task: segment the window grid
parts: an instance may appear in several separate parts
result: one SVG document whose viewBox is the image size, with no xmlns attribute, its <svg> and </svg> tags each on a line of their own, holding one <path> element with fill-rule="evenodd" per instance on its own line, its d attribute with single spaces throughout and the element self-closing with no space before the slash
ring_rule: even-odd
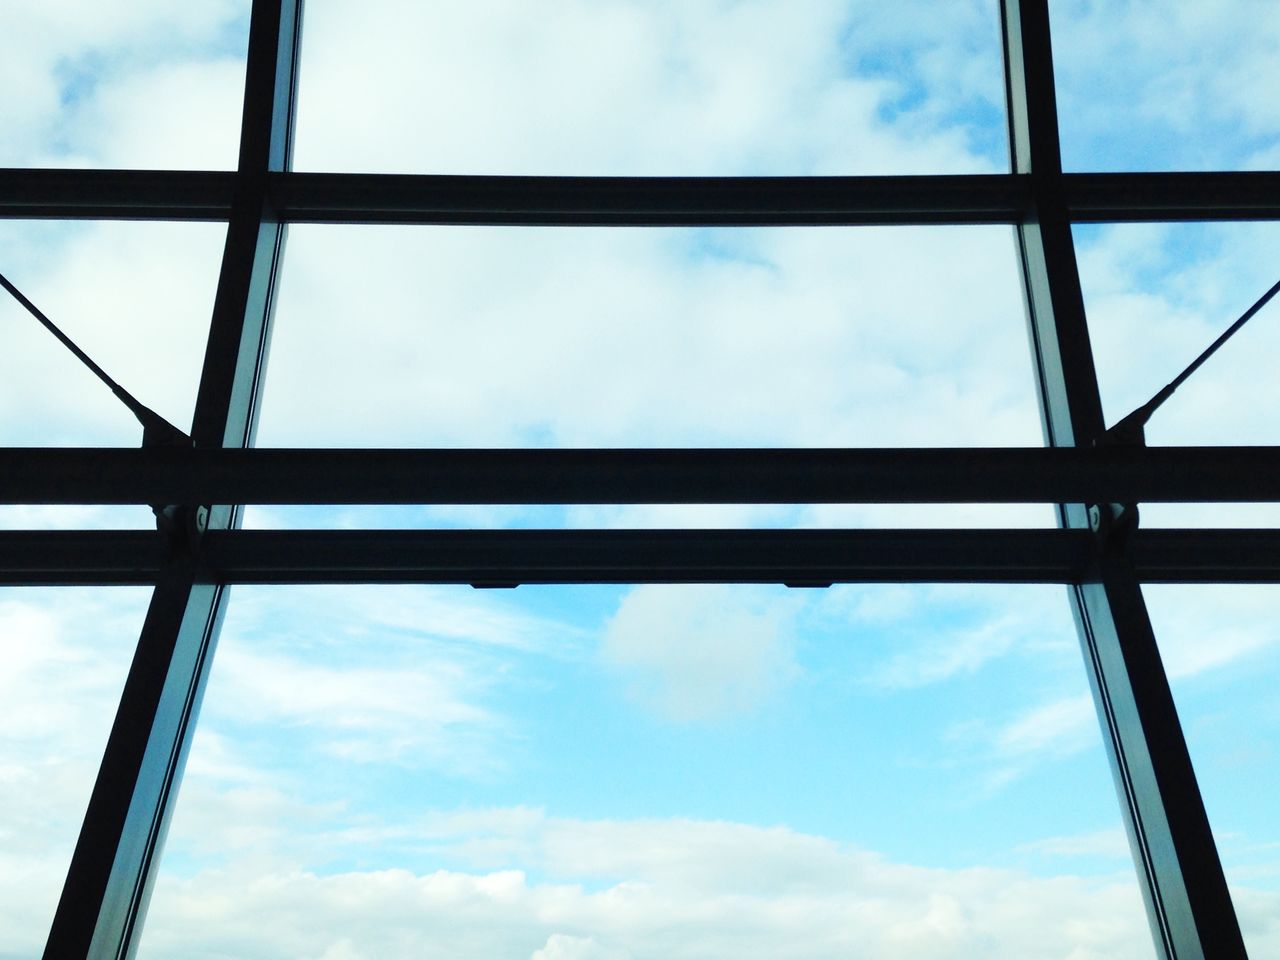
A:
<svg viewBox="0 0 1280 960">
<path fill-rule="evenodd" d="M 255 0 L 252 12 L 239 165 L 236 173 L 28 170 L 0 172 L 0 214 L 10 217 L 208 220 L 228 223 L 227 238 L 189 446 L 120 450 L 0 450 L 0 500 L 13 503 L 146 503 L 160 506 L 158 531 L 0 532 L 0 578 L 9 583 L 151 583 L 156 587 L 47 944 L 45 957 L 128 956 L 134 952 L 217 638 L 227 582 L 458 582 L 489 586 L 539 582 L 779 582 L 808 587 L 846 581 L 979 580 L 1070 583 L 1083 650 L 1157 948 L 1162 957 L 1244 957 L 1245 950 L 1142 597 L 1140 582 L 1280 581 L 1278 539 L 1268 531 L 1142 531 L 1134 519 L 1138 501 L 1280 500 L 1277 448 L 1149 449 L 1107 445 L 1071 234 L 1073 223 L 1280 218 L 1280 175 L 1272 173 L 1062 174 L 1046 0 L 1003 0 L 1001 5 L 1012 171 L 998 175 L 694 178 L 403 176 L 290 172 L 302 0 Z M 1002 223 L 1016 228 L 1047 447 L 1039 450 L 485 451 L 250 451 L 280 261 L 289 222 L 523 225 L 820 225 Z M 769 503 L 914 502 L 1056 502 L 1062 529 L 1038 531 L 240 531 L 238 503 Z"/>
</svg>

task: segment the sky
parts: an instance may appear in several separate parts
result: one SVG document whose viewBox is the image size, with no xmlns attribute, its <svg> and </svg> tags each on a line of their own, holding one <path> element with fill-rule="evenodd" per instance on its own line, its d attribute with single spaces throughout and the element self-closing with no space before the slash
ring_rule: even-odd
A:
<svg viewBox="0 0 1280 960">
<path fill-rule="evenodd" d="M 956 585 L 525 587 L 235 587 L 138 956 L 369 959 L 388 955 L 564 960 L 727 957 L 1130 958 L 1153 953 L 1063 587 Z M 263 446 L 1030 446 L 1042 442 L 1009 227 L 749 229 L 382 228 L 306 226 L 289 234 L 258 438 Z M 363 3 L 307 2 L 295 166 L 305 170 L 520 174 L 854 174 L 999 172 L 1008 169 L 995 3 L 878 4 L 831 0 Z M 230 169 L 235 163 L 248 4 L 66 1 L 8 8 L 0 65 L 0 166 Z M 1071 170 L 1268 170 L 1280 159 L 1280 106 L 1269 97 L 1280 13 L 1265 2 L 1066 2 L 1052 5 L 1065 166 Z M 148 599 L 145 589 L 4 589 L 0 603 L 0 958 L 40 952 Z M 1280 837 L 1271 800 L 1280 788 L 1276 589 L 1227 585 L 1147 588 L 1148 603 L 1251 954 L 1280 955 Z M 217 224 L 0 222 L 0 268 L 138 398 L 180 426 L 189 424 L 225 229 Z M 1109 423 L 1147 399 L 1276 279 L 1274 224 L 1134 225 L 1077 228 L 1082 284 Z M 615 527 L 1050 526 L 1047 506 L 603 506 L 249 509 L 253 527 Z M 12 302 L 0 307 L 0 443 L 136 446 L 137 422 Z M 1278 443 L 1274 368 L 1280 330 L 1273 308 L 1244 329 L 1151 420 L 1151 444 Z M 147 508 L 0 507 L 3 528 L 148 527 Z M 1147 525 L 1276 525 L 1274 506 L 1144 506 Z"/>
</svg>

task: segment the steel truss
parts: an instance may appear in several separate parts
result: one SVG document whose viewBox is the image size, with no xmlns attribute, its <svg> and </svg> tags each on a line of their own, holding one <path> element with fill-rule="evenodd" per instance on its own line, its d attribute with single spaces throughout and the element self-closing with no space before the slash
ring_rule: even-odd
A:
<svg viewBox="0 0 1280 960">
<path fill-rule="evenodd" d="M 1138 501 L 1280 501 L 1280 451 L 1275 448 L 1154 449 L 1101 445 L 1104 427 L 1071 235 L 1073 222 L 1280 219 L 1280 173 L 1064 174 L 1061 170 L 1047 0 L 1003 0 L 1002 13 L 1012 166 L 1009 174 L 979 176 L 703 178 L 397 176 L 294 173 L 289 166 L 302 0 L 254 0 L 238 170 L 228 173 L 64 170 L 0 170 L 0 217 L 220 221 L 229 227 L 193 424 L 193 447 L 134 450 L 0 450 L 0 503 L 158 503 L 162 530 L 0 533 L 0 583 L 148 583 L 156 586 L 46 947 L 47 960 L 133 955 L 217 638 L 227 582 L 455 582 L 486 586 L 557 582 L 779 582 L 802 587 L 845 581 L 988 581 L 1069 583 L 1088 671 L 1158 950 L 1168 960 L 1244 957 L 1244 947 L 1139 587 L 1139 582 L 1280 582 L 1280 543 L 1272 531 L 1136 530 L 1131 517 Z M 1017 231 L 1047 448 L 1031 450 L 710 450 L 408 451 L 250 450 L 286 224 L 330 223 L 634 225 L 1011 224 Z M 1060 530 L 542 531 L 242 531 L 237 506 L 246 503 L 644 503 L 1039 502 L 1059 504 Z"/>
</svg>

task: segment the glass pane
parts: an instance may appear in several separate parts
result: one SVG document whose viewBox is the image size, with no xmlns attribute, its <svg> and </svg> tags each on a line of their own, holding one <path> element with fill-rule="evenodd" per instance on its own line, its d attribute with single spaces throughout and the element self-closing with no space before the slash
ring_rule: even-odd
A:
<svg viewBox="0 0 1280 960">
<path fill-rule="evenodd" d="M 0 811 L 0 956 L 35 957 L 43 950 L 144 617 L 150 590 L 137 588 L 0 588 Z"/>
<path fill-rule="evenodd" d="M 244 526 L 249 529 L 558 529 L 768 529 L 793 528 L 999 528 L 1050 527 L 1057 525 L 1054 508 L 1046 504 L 649 504 L 588 504 L 566 506 L 554 505 L 298 506 L 251 506 L 244 509 Z"/>
<path fill-rule="evenodd" d="M 1280 239 L 1280 225 L 1268 223 L 1180 224 L 1114 225 L 1076 228 L 1081 278 L 1107 424 L 1113 425 L 1168 384 L 1280 278 L 1273 252 Z M 1274 358 L 1280 355 L 1280 302 L 1271 301 L 1200 368 L 1152 415 L 1145 433 L 1150 445 L 1266 445 L 1280 443 Z M 1280 511 L 1275 504 L 1149 504 L 1142 507 L 1143 522 L 1155 526 L 1273 526 L 1280 523 Z"/>
<path fill-rule="evenodd" d="M 734 4 L 641 0 L 576 0 L 551 4 L 475 0 L 414 4 L 378 0 L 357 6 L 332 0 L 308 0 L 306 11 L 298 111 L 297 163 L 298 169 L 414 173 L 627 175 L 876 174 L 995 172 L 1008 167 L 997 3 L 936 4 L 915 0 L 893 4 L 851 4 L 814 0 L 756 0 Z"/>
<path fill-rule="evenodd" d="M 1280 713 L 1275 694 L 1280 678 L 1280 633 L 1276 619 L 1280 586 L 1181 585 L 1146 587 L 1144 591 L 1204 801 L 1250 957 L 1280 956 L 1280 835 L 1275 814 L 1275 797 L 1280 795 Z"/>
<path fill-rule="evenodd" d="M 1038 445 L 1041 441 L 1015 256 L 1008 228 L 641 229 L 296 227 L 291 232 L 258 438 L 263 446 L 441 446 L 445 447 Z"/>
<path fill-rule="evenodd" d="M 237 162 L 247 43 L 249 0 L 225 0 L 188 4 L 155 3 L 148 0 L 117 0 L 94 4 L 31 3 L 5 5 L 5 55 L 0 61 L 0 116 L 0 166 L 189 169 L 233 169 Z"/>
<path fill-rule="evenodd" d="M 552 957 L 902 957 L 1151 956 L 1150 940 L 1062 588 L 853 587 L 806 591 L 740 586 L 539 588 L 500 592 L 447 588 L 235 588 L 139 956 L 465 956 L 546 960 Z"/>
<path fill-rule="evenodd" d="M 1211 4 L 1188 0 L 1166 0 L 1160 3 L 1119 0 L 1053 0 L 1051 10 L 1064 167 L 1073 170 L 1225 170 L 1274 169 L 1280 161 L 1280 111 L 1267 91 L 1280 38 L 1280 9 L 1265 0 L 1225 0 Z"/>
<path fill-rule="evenodd" d="M 0 271 L 113 378 L 140 401 L 184 431 L 190 428 L 226 228 L 222 225 L 115 222 L 53 223 L 10 221 L 0 223 Z M 104 383 L 5 291 L 0 291 L 0 434 L 0 446 L 139 446 L 143 437 L 140 424 Z M 64 507 L 0 505 L 0 527 L 151 526 L 154 521 L 147 507 Z"/>
<path fill-rule="evenodd" d="M 11 221 L 0 223 L 0 257 L 5 275 L 82 349 L 140 401 L 183 430 L 190 428 L 226 229 L 218 224 L 107 222 L 49 224 Z M 10 446 L 138 446 L 142 429 L 128 409 L 62 344 L 6 292 L 0 291 L 0 378 L 6 385 L 0 404 L 0 442 Z"/>
</svg>

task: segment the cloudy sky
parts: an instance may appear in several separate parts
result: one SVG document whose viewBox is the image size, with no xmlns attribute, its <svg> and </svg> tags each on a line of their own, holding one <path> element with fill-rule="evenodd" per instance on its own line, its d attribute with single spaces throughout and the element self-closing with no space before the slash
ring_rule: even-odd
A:
<svg viewBox="0 0 1280 960">
<path fill-rule="evenodd" d="M 966 586 L 777 587 L 235 588 L 139 956 L 360 958 L 398 955 L 546 960 L 742 957 L 1123 958 L 1152 951 L 1063 588 Z M 290 231 L 258 440 L 266 446 L 1023 446 L 1041 443 L 1010 228 L 639 229 L 305 227 Z M 512 174 L 813 174 L 998 172 L 1007 169 L 997 15 L 994 2 L 879 4 L 836 0 L 591 0 L 351 3 L 308 0 L 295 165 L 304 170 Z M 0 166 L 228 169 L 235 163 L 248 4 L 65 1 L 5 7 Z M 1271 169 L 1280 161 L 1280 105 L 1269 97 L 1280 15 L 1269 2 L 1066 2 L 1053 4 L 1065 161 L 1070 170 Z M 1 589 L 0 607 L 0 957 L 32 956 L 42 946 L 147 600 L 145 589 Z M 1280 791 L 1277 590 L 1211 586 L 1148 589 L 1147 597 L 1251 952 L 1280 954 L 1280 839 L 1271 799 Z M 189 424 L 224 232 L 218 224 L 50 223 L 0 222 L 0 267 L 134 394 L 180 426 Z M 1078 230 L 1081 272 L 1109 422 L 1146 400 L 1277 278 L 1274 224 L 1104 226 Z M 604 507 L 253 510 L 253 526 L 1035 526 L 1053 522 L 1048 507 Z M 0 442 L 10 445 L 137 445 L 137 423 L 15 304 L 0 302 Z M 1152 419 L 1151 443 L 1275 443 L 1280 319 L 1264 312 Z M 7 528 L 146 527 L 146 508 L 0 509 Z M 1168 507 L 1143 509 L 1149 525 L 1275 525 L 1280 511 Z"/>
</svg>

